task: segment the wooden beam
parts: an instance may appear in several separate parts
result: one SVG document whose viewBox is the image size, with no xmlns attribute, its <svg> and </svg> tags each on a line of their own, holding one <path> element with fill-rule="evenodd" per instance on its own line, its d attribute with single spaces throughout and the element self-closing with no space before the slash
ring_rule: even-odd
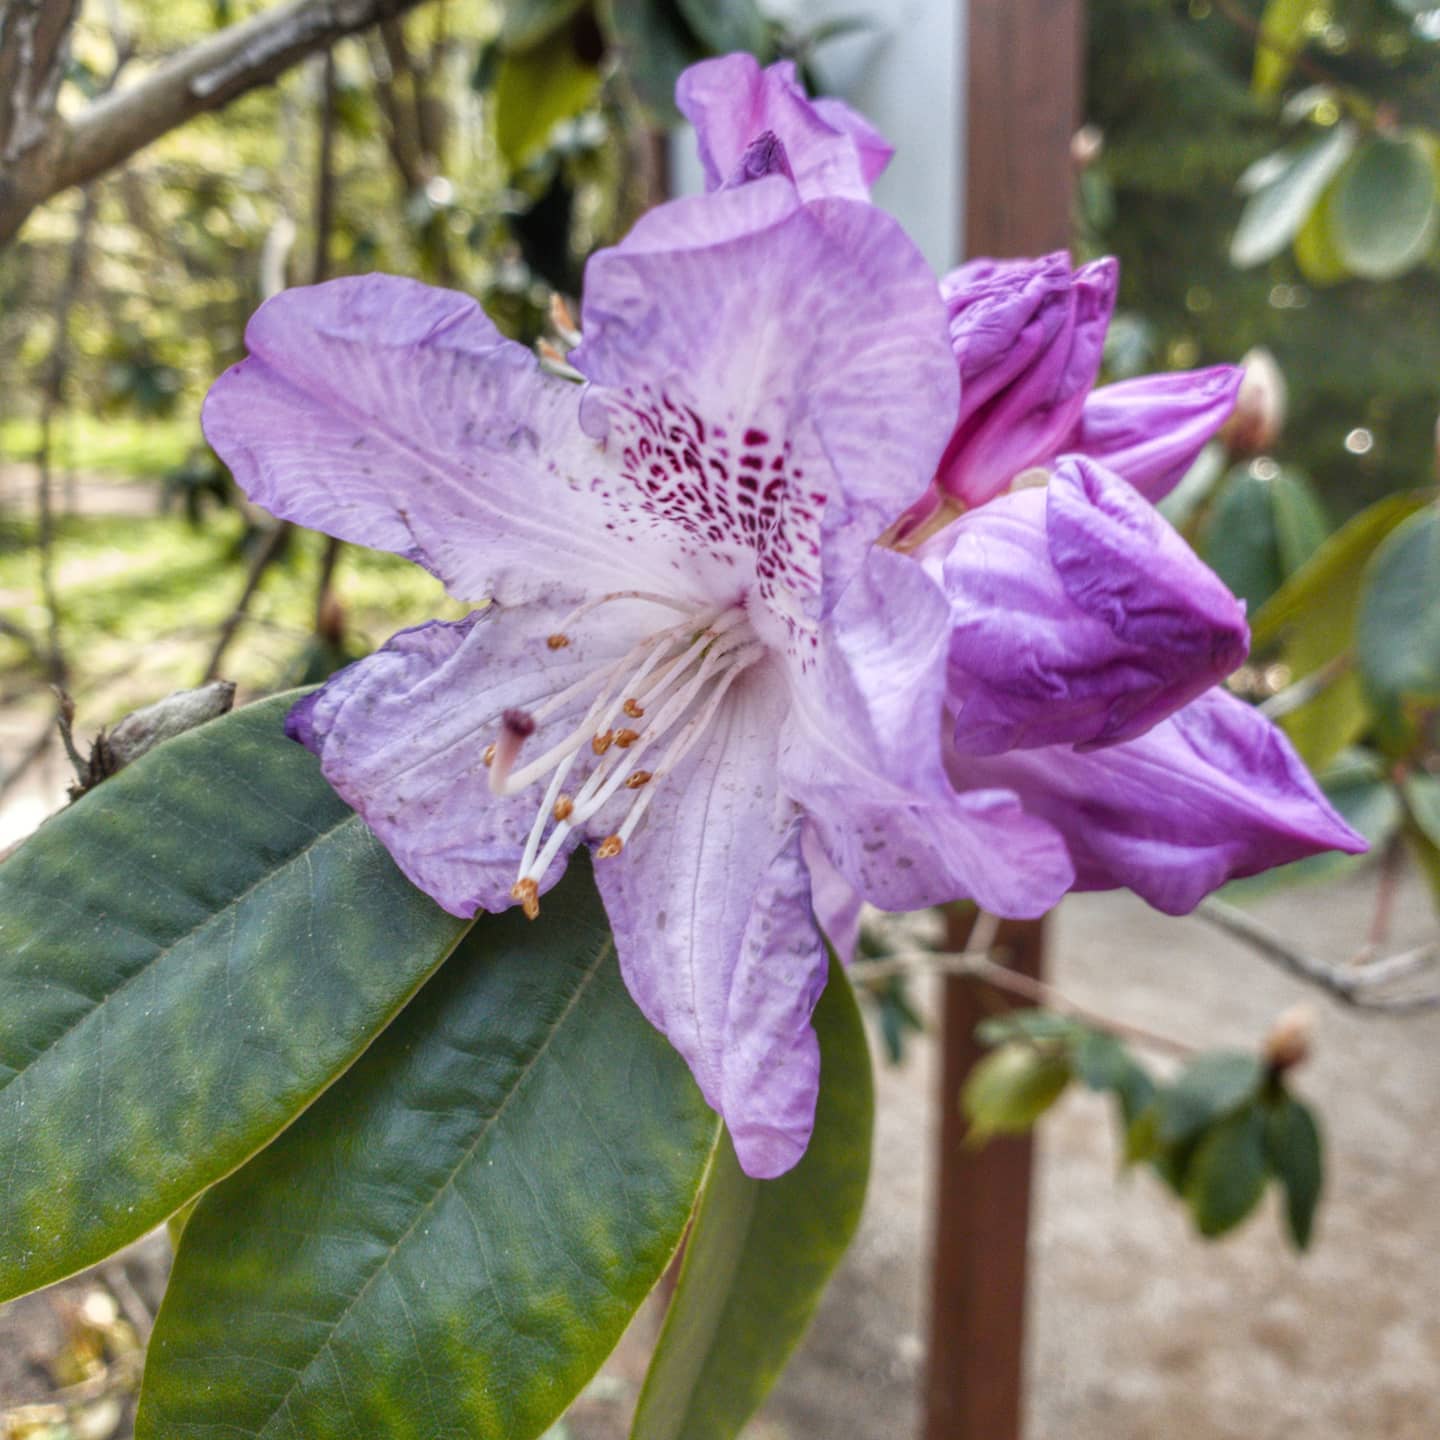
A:
<svg viewBox="0 0 1440 1440">
<path fill-rule="evenodd" d="M 965 254 L 1021 257 L 1067 247 L 1070 238 L 1073 179 L 1070 140 L 1080 120 L 1084 35 L 1084 0 L 968 0 L 969 24 L 965 72 L 968 151 L 963 185 Z"/>
<path fill-rule="evenodd" d="M 966 1150 L 958 1096 L 980 1052 L 973 1030 L 987 1012 L 975 983 L 951 977 L 944 988 L 935 1236 L 925 1407 L 925 1440 L 1020 1440 L 1023 1428 L 1024 1337 L 1033 1146 L 1029 1139 L 996 1140 L 979 1151 Z M 969 20 L 962 78 L 966 98 L 967 150 L 962 189 L 966 256 L 1022 257 L 1067 247 L 1070 237 L 1073 178 L 1069 141 L 1080 118 L 1085 0 L 960 0 Z M 1005 922 L 997 937 L 1015 968 L 1038 978 L 1044 969 L 1044 922 Z M 948 944 L 963 950 L 971 924 L 968 917 L 954 916 Z"/>
<path fill-rule="evenodd" d="M 966 1126 L 957 1101 L 970 1070 L 984 1052 L 973 1038 L 977 1023 L 1000 1008 L 971 980 L 951 978 L 944 981 L 938 1175 L 925 1410 L 925 1440 L 1018 1440 L 1022 1433 L 1024 1341 L 1028 1238 L 1033 1146 L 1028 1138 L 996 1139 L 978 1151 L 964 1148 Z M 997 933 L 997 946 L 1007 949 L 1010 966 L 1036 978 L 1043 972 L 1044 922 L 1004 922 Z M 947 948 L 963 949 L 971 922 L 963 916 L 952 922 Z"/>
</svg>

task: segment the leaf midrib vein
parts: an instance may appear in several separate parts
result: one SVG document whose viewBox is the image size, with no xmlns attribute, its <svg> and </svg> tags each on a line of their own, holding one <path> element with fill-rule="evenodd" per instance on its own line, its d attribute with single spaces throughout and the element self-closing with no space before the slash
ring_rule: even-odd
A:
<svg viewBox="0 0 1440 1440">
<path fill-rule="evenodd" d="M 279 864 L 267 870 L 248 887 L 146 959 L 143 964 L 98 998 L 84 1011 L 50 1039 L 6 1079 L 0 1085 L 0 1095 L 89 1021 L 116 997 L 136 981 L 149 974 L 177 949 L 226 916 L 233 916 L 250 897 L 271 882 L 287 874 L 294 865 L 309 858 L 310 852 L 351 822 L 363 823 L 353 811 L 347 811 L 328 827 L 315 833 L 302 847 Z"/>
<path fill-rule="evenodd" d="M 329 1333 L 304 1366 L 296 1372 L 296 1378 L 283 1397 L 273 1405 L 261 1429 L 253 1432 L 257 1440 L 264 1440 L 276 1418 L 287 1411 L 296 1390 L 324 1356 L 330 1353 L 335 1335 L 426 1217 L 467 1167 L 482 1144 L 495 1127 L 513 1099 L 523 1088 L 530 1074 L 569 1020 L 581 997 L 588 989 L 613 951 L 613 938 L 606 938 L 561 1013 L 547 1030 L 539 1045 L 521 1069 L 495 1111 L 487 1118 L 471 1143 L 460 1156 L 446 1177 L 434 1190 L 430 1198 L 418 1211 L 407 1228 L 385 1252 L 359 1289 L 345 1304 L 328 1328 Z"/>
</svg>

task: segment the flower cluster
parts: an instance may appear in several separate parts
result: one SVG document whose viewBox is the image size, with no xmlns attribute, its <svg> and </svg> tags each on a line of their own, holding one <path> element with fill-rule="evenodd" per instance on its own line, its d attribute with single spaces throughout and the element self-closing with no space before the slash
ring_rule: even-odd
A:
<svg viewBox="0 0 1440 1440">
<path fill-rule="evenodd" d="M 574 381 L 544 370 L 464 296 L 377 274 L 286 292 L 261 307 L 246 332 L 250 355 L 215 384 L 204 411 L 207 435 L 250 497 L 286 519 L 413 559 L 478 608 L 464 620 L 408 629 L 296 705 L 288 725 L 417 885 L 460 916 L 519 904 L 533 917 L 577 846 L 590 847 L 625 979 L 637 1003 L 683 1054 L 751 1175 L 781 1174 L 804 1153 L 813 1118 L 820 1060 L 809 1018 L 827 972 L 817 907 L 838 946 L 855 898 L 900 911 L 967 897 L 1002 915 L 1038 916 L 1070 889 L 1128 886 L 1164 910 L 1182 912 L 1222 881 L 1327 848 L 1360 849 L 1276 730 L 1216 685 L 1247 653 L 1243 609 L 1152 508 L 1231 409 L 1239 373 L 1228 368 L 1093 389 L 1116 283 L 1109 261 L 1071 272 L 1068 259 L 970 263 L 938 283 L 901 227 L 868 198 L 890 151 L 867 123 L 836 101 L 809 101 L 789 67 L 734 56 L 696 66 L 682 78 L 678 100 L 696 127 L 710 191 L 658 207 L 587 267 Z"/>
</svg>

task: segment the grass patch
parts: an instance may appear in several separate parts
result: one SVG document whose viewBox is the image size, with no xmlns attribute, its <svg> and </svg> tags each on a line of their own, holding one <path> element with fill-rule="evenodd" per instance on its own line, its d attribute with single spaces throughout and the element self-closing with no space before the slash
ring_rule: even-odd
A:
<svg viewBox="0 0 1440 1440">
<path fill-rule="evenodd" d="M 72 690 L 81 705 L 81 727 L 90 730 L 171 691 L 199 683 L 220 626 L 235 606 L 248 567 L 244 520 L 236 511 L 219 511 L 196 530 L 176 515 L 64 517 L 54 551 L 63 645 L 72 669 Z M 316 590 L 324 539 L 312 532 L 296 531 L 284 555 L 270 567 L 222 670 L 251 695 L 298 683 L 312 649 Z M 346 546 L 336 572 L 335 591 L 345 611 L 347 651 L 366 654 L 396 630 L 434 617 L 455 618 L 464 612 L 425 571 L 397 557 Z M 16 524 L 18 547 L 0 553 L 0 604 L 8 615 L 38 636 L 45 630 L 32 525 Z M 6 697 L 43 694 L 44 682 L 17 641 L 0 635 L 0 680 Z"/>
<path fill-rule="evenodd" d="M 117 416 L 113 420 L 78 412 L 61 416 L 55 428 L 54 468 L 58 471 L 71 470 L 87 474 L 102 473 L 122 478 L 160 479 L 181 466 L 191 451 L 203 442 L 197 418 L 192 415 L 150 421 L 131 416 Z M 13 463 L 31 462 L 39 447 L 40 429 L 37 418 L 20 416 L 0 422 L 0 456 Z"/>
</svg>

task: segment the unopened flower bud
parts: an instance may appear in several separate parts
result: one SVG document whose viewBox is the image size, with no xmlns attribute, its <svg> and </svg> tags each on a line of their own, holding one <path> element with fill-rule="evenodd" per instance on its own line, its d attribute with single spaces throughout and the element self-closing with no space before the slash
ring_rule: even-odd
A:
<svg viewBox="0 0 1440 1440">
<path fill-rule="evenodd" d="M 1307 1005 L 1301 1004 L 1286 1010 L 1274 1022 L 1264 1042 L 1263 1053 L 1266 1063 L 1272 1071 L 1279 1072 L 1291 1069 L 1304 1062 L 1310 1054 L 1316 1022 L 1314 1011 Z"/>
<path fill-rule="evenodd" d="M 1271 353 L 1263 347 L 1257 347 L 1246 354 L 1243 360 L 1243 377 L 1232 416 L 1219 433 L 1233 456 L 1260 455 L 1273 449 L 1283 429 L 1287 407 L 1287 388 L 1284 376 Z"/>
<path fill-rule="evenodd" d="M 1101 128 L 1093 124 L 1085 124 L 1075 131 L 1071 138 L 1070 151 L 1072 162 L 1078 171 L 1085 171 L 1100 158 L 1104 147 L 1104 134 Z"/>
</svg>

